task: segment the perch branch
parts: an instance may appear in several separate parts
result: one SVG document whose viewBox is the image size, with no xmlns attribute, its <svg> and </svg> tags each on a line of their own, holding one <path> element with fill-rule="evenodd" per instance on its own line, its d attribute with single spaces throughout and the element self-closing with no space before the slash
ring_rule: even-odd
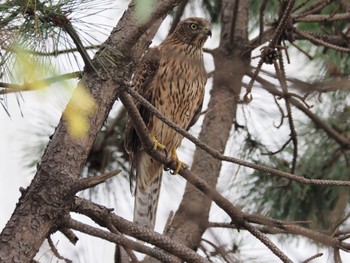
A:
<svg viewBox="0 0 350 263">
<path fill-rule="evenodd" d="M 341 186 L 350 186 L 350 181 L 325 180 L 315 179 L 311 179 L 301 176 L 299 176 L 284 172 L 265 166 L 242 160 L 232 157 L 223 155 L 218 151 L 199 140 L 195 137 L 180 127 L 169 120 L 161 113 L 151 104 L 134 90 L 128 87 L 129 86 L 124 86 L 127 92 L 144 105 L 146 109 L 159 118 L 163 122 L 191 141 L 197 146 L 205 151 L 213 157 L 223 161 L 234 163 L 240 165 L 273 175 L 288 179 L 304 184 L 328 185 Z M 140 138 L 142 142 L 150 143 L 144 146 L 151 150 L 153 145 L 152 140 L 148 141 L 146 140 L 150 137 L 143 133 L 142 133 Z M 147 131 L 147 127 L 145 126 L 141 117 L 137 120 L 140 122 L 140 126 L 142 126 L 141 131 L 143 130 Z M 137 118 L 138 111 L 133 112 L 131 118 Z M 133 110 L 133 107 L 128 111 L 129 115 Z M 346 141 L 346 142 L 350 148 L 350 143 Z M 279 94 L 282 96 L 284 95 L 281 93 Z M 125 102 L 122 100 L 123 104 Z"/>
</svg>

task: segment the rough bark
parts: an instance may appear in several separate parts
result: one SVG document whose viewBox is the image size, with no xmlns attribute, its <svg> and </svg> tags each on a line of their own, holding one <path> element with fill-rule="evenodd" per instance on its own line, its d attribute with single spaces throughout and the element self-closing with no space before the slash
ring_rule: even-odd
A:
<svg viewBox="0 0 350 263">
<path fill-rule="evenodd" d="M 158 1 L 148 21 L 142 25 L 136 23 L 134 17 L 134 6 L 132 2 L 108 39 L 97 53 L 93 61 L 95 71 L 85 71 L 81 83 L 89 89 L 99 107 L 89 121 L 90 126 L 86 137 L 82 139 L 74 139 L 68 134 L 65 120 L 61 119 L 57 128 L 43 155 L 41 163 L 38 167 L 36 174 L 29 187 L 23 193 L 10 219 L 0 235 L 0 262 L 30 262 L 47 236 L 58 228 L 60 224 L 68 214 L 71 205 L 74 200 L 75 190 L 73 186 L 81 173 L 86 159 L 97 134 L 106 118 L 116 99 L 120 86 L 130 79 L 132 72 L 135 58 L 143 54 L 148 42 L 147 37 L 140 42 L 140 38 L 152 24 L 165 15 L 177 4 L 182 1 L 176 0 Z M 138 49 L 131 49 L 136 45 Z M 109 62 L 112 58 L 113 63 Z"/>
<path fill-rule="evenodd" d="M 222 29 L 220 43 L 219 47 L 213 52 L 215 67 L 215 71 L 213 77 L 213 86 L 210 100 L 207 112 L 205 116 L 199 139 L 214 148 L 224 151 L 236 113 L 237 105 L 242 84 L 242 79 L 249 65 L 249 58 L 242 56 L 247 41 L 248 13 L 248 1 L 237 1 L 227 0 L 223 1 L 221 15 L 221 27 Z M 187 183 L 184 195 L 181 203 L 166 234 L 172 238 L 193 249 L 197 248 L 200 242 L 202 235 L 206 229 L 211 204 L 211 200 L 196 189 L 191 184 Z M 194 173 L 199 175 L 212 186 L 216 186 L 221 167 L 221 161 L 214 158 L 203 150 L 197 148 L 194 157 L 192 169 Z"/>
</svg>

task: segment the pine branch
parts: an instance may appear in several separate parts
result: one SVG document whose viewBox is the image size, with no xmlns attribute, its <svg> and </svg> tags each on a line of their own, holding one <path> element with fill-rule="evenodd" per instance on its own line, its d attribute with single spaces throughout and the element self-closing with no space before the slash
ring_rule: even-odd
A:
<svg viewBox="0 0 350 263">
<path fill-rule="evenodd" d="M 331 14 L 325 15 L 318 14 L 314 15 L 307 15 L 302 17 L 298 17 L 294 18 L 294 21 L 297 22 L 329 22 L 334 21 L 349 20 L 350 18 L 350 12 L 346 12 L 348 13 Z"/>
<path fill-rule="evenodd" d="M 76 71 L 78 72 L 73 72 L 55 76 L 44 79 L 31 81 L 33 82 L 26 83 L 22 85 L 0 82 L 0 88 L 2 87 L 5 89 L 0 89 L 0 95 L 1 95 L 20 92 L 27 91 L 34 91 L 45 87 L 60 81 L 70 79 L 77 78 L 81 78 L 82 74 L 82 72 Z"/>
</svg>

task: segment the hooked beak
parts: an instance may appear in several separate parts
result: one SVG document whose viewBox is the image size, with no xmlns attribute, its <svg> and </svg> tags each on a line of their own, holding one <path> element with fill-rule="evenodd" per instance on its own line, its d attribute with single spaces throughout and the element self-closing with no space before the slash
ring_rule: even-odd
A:
<svg viewBox="0 0 350 263">
<path fill-rule="evenodd" d="M 210 27 L 209 26 L 205 26 L 207 27 L 204 27 L 204 30 L 206 35 L 211 37 L 212 36 L 212 32 Z"/>
</svg>

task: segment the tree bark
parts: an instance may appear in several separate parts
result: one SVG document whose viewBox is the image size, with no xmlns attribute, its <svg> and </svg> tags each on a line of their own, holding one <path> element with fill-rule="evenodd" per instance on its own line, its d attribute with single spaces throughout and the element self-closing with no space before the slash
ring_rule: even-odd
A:
<svg viewBox="0 0 350 263">
<path fill-rule="evenodd" d="M 102 126 L 117 97 L 118 90 L 125 82 L 129 81 L 132 73 L 135 58 L 140 57 L 149 43 L 149 37 L 139 40 L 149 27 L 169 12 L 180 0 L 158 1 L 148 21 L 141 25 L 135 22 L 134 2 L 132 2 L 127 10 L 112 32 L 110 36 L 97 53 L 93 61 L 96 71 L 85 71 L 81 83 L 90 91 L 99 108 L 89 120 L 90 125 L 86 137 L 79 139 L 74 139 L 69 135 L 65 121 L 62 117 L 54 134 L 45 151 L 35 176 L 30 185 L 22 194 L 10 219 L 0 235 L 0 262 L 30 262 L 37 252 L 45 239 L 59 228 L 60 224 L 69 214 L 71 205 L 74 201 L 75 190 L 74 186 L 81 173 L 97 133 Z M 135 45 L 139 45 L 136 49 L 132 49 Z"/>
<path fill-rule="evenodd" d="M 213 77 L 213 87 L 211 91 L 211 96 L 207 112 L 204 119 L 202 128 L 199 139 L 210 146 L 223 152 L 225 148 L 236 113 L 237 105 L 242 84 L 242 79 L 249 65 L 249 57 L 242 56 L 245 46 L 248 41 L 247 37 L 248 19 L 248 1 L 239 1 L 227 0 L 223 1 L 221 13 L 221 29 L 222 29 L 219 47 L 213 53 L 215 67 L 215 71 Z M 193 249 L 197 248 L 201 240 L 202 235 L 206 229 L 211 204 L 211 200 L 196 189 L 191 184 L 187 183 L 184 195 L 181 203 L 166 234 L 172 238 Z M 215 187 L 220 173 L 221 165 L 221 161 L 214 158 L 203 150 L 197 148 L 194 155 L 193 165 L 191 170 L 196 174 L 200 175 L 206 182 Z"/>
</svg>

